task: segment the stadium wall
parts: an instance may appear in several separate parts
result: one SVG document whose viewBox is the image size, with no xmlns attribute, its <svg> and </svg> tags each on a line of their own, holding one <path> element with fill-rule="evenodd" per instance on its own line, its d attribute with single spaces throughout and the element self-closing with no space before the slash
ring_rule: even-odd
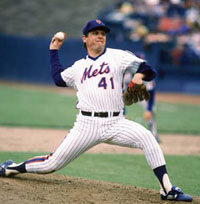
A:
<svg viewBox="0 0 200 204">
<path fill-rule="evenodd" d="M 0 80 L 14 81 L 21 82 L 34 83 L 49 84 L 53 84 L 51 77 L 50 71 L 49 52 L 49 48 L 50 38 L 44 37 L 24 37 L 9 35 L 0 35 Z M 157 90 L 165 92 L 179 92 L 193 94 L 200 94 L 200 76 L 199 71 L 192 74 L 192 72 L 185 72 L 184 69 L 180 72 L 166 64 L 162 64 L 158 59 L 159 49 L 159 45 L 155 45 L 149 50 L 147 54 L 149 57 L 148 61 L 150 61 L 152 66 L 156 68 L 158 73 L 157 82 Z M 60 60 L 64 67 L 67 67 L 72 65 L 74 61 L 79 59 L 85 56 L 86 52 L 84 48 L 81 40 L 73 39 L 69 39 L 63 46 L 60 52 Z M 117 43 L 118 42 L 108 41 L 108 47 L 124 49 L 125 50 L 129 50 L 133 52 L 139 52 L 143 51 L 143 46 L 142 42 L 134 43 L 127 42 L 123 42 Z M 160 75 L 160 67 L 164 70 L 164 74 Z"/>
</svg>

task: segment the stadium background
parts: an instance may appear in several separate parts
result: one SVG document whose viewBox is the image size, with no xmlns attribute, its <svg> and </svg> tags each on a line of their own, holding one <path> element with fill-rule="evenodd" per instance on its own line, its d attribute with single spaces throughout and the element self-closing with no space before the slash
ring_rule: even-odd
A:
<svg viewBox="0 0 200 204">
<path fill-rule="evenodd" d="M 47 75 L 49 65 L 47 48 L 50 39 L 54 33 L 61 30 L 67 33 L 69 39 L 65 44 L 61 54 L 61 60 L 64 66 L 68 66 L 72 64 L 74 60 L 84 56 L 85 52 L 80 39 L 82 34 L 81 32 L 84 25 L 89 19 L 94 19 L 98 17 L 106 21 L 106 14 L 116 6 L 118 1 L 104 1 L 92 3 L 92 1 L 35 1 L 31 2 L 23 1 L 2 0 L 0 4 L 0 40 L 1 66 L 0 79 L 7 80 L 25 81 L 45 83 L 52 83 L 49 75 Z M 197 94 L 200 92 L 199 79 L 200 74 L 199 67 L 200 61 L 194 63 L 190 63 L 185 62 L 177 66 L 172 61 L 171 51 L 173 48 L 174 41 L 166 43 L 160 43 L 156 42 L 149 44 L 146 53 L 148 59 L 152 66 L 156 68 L 158 72 L 157 82 L 159 85 L 157 90 L 164 91 L 168 91 L 183 92 L 191 94 Z M 145 45 L 143 41 L 118 40 L 115 33 L 119 33 L 120 27 L 116 29 L 113 24 L 109 24 L 113 30 L 107 46 L 117 48 L 128 49 L 134 52 L 139 52 L 144 51 Z M 37 78 L 33 75 L 33 73 L 37 73 Z M 152 20 L 151 25 L 156 23 Z"/>
</svg>

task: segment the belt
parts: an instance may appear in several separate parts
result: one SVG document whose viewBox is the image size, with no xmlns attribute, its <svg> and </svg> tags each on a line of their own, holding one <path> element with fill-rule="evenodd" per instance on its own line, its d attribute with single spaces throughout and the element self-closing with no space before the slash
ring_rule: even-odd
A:
<svg viewBox="0 0 200 204">
<path fill-rule="evenodd" d="M 101 117 L 107 117 L 111 116 L 115 117 L 119 115 L 121 113 L 119 112 L 94 112 L 94 116 L 92 113 L 92 112 L 81 111 L 82 115 L 88 116 Z"/>
</svg>

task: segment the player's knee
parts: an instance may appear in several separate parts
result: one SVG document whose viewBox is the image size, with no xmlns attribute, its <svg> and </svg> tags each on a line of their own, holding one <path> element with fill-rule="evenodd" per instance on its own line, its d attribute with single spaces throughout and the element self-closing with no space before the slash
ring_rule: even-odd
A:
<svg viewBox="0 0 200 204">
<path fill-rule="evenodd" d="M 155 138 L 152 133 L 148 130 L 147 131 L 146 129 L 145 134 L 144 133 L 140 139 L 141 149 L 145 149 L 143 148 L 151 146 L 153 147 L 156 142 Z"/>
<path fill-rule="evenodd" d="M 62 167 L 60 163 L 58 162 L 59 160 L 58 161 L 52 158 L 52 159 L 48 161 L 45 165 L 44 171 L 46 172 L 44 173 L 50 173 L 54 172 L 58 170 Z"/>
<path fill-rule="evenodd" d="M 55 165 L 48 165 L 48 167 L 44 168 L 42 173 L 45 174 L 53 173 L 54 172 L 58 170 L 59 168 Z"/>
</svg>

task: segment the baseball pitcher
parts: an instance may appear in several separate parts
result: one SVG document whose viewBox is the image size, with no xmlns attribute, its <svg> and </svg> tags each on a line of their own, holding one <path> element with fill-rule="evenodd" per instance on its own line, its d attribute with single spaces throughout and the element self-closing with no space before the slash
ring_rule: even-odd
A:
<svg viewBox="0 0 200 204">
<path fill-rule="evenodd" d="M 58 51 L 66 38 L 66 35 L 63 41 L 59 40 L 54 36 L 51 41 L 50 46 L 51 74 L 56 85 L 64 87 L 74 87 L 77 91 L 77 96 L 78 100 L 77 107 L 80 111 L 72 128 L 54 153 L 39 157 L 31 158 L 24 162 L 17 164 L 10 160 L 0 165 L 0 176 L 8 176 L 23 173 L 36 173 L 41 174 L 50 173 L 60 169 L 67 165 L 76 158 L 92 147 L 101 143 L 107 143 L 126 147 L 142 149 L 148 162 L 159 182 L 161 188 L 160 192 L 162 200 L 188 201 L 192 201 L 192 197 L 182 192 L 180 188 L 172 186 L 167 171 L 164 157 L 160 147 L 151 132 L 138 123 L 125 119 L 123 112 L 124 105 L 130 105 L 136 102 L 149 99 L 149 95 L 142 81 L 151 81 L 155 76 L 155 72 L 144 60 L 137 57 L 132 53 L 117 49 L 106 48 L 106 34 L 111 31 L 101 20 L 91 20 L 84 26 L 82 40 L 87 51 L 88 55 L 77 61 L 70 67 L 64 69 L 60 63 L 58 55 Z M 122 89 L 123 75 L 127 70 L 135 75 L 132 79 L 123 95 Z"/>
</svg>

